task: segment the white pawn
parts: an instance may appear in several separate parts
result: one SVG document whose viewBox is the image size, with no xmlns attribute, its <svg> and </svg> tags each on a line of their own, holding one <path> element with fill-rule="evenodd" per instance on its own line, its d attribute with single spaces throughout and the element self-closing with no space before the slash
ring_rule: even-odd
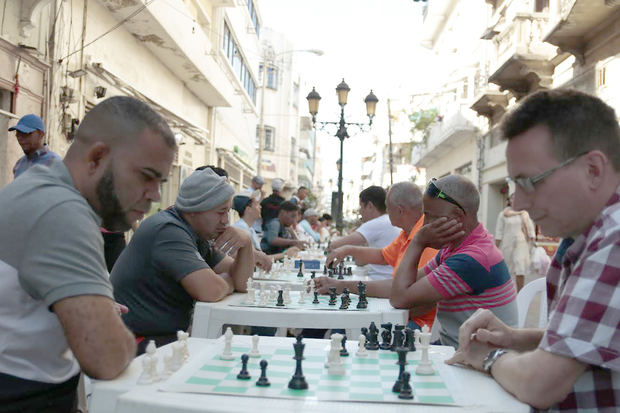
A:
<svg viewBox="0 0 620 413">
<path fill-rule="evenodd" d="M 246 284 L 246 290 L 254 289 L 253 288 L 253 280 L 251 277 L 247 279 Z"/>
<path fill-rule="evenodd" d="M 430 331 L 427 325 L 423 325 L 421 334 L 418 329 L 414 333 L 419 344 L 422 352 L 421 359 L 416 369 L 416 374 L 421 375 L 431 375 L 435 373 L 435 371 L 429 358 L 430 336 L 431 336 Z"/>
<path fill-rule="evenodd" d="M 227 327 L 226 331 L 224 335 L 225 339 L 225 344 L 224 349 L 221 355 L 220 354 L 220 359 L 225 360 L 234 360 L 235 358 L 232 352 L 232 339 L 234 334 L 233 333 L 230 327 Z"/>
<path fill-rule="evenodd" d="M 251 341 L 252 339 L 252 347 L 250 352 L 249 353 L 249 357 L 256 358 L 260 357 L 261 355 L 259 350 L 258 349 L 259 336 L 257 335 L 253 335 Z"/>
<path fill-rule="evenodd" d="M 156 354 L 156 346 L 154 340 L 150 340 L 146 348 L 146 353 L 143 358 L 142 363 L 143 367 L 143 371 L 141 375 L 138 380 L 138 384 L 149 384 L 157 381 L 159 378 L 157 371 L 157 364 L 158 360 Z"/>
<path fill-rule="evenodd" d="M 171 358 L 169 362 L 169 371 L 174 372 L 180 369 L 184 361 L 183 356 L 184 353 L 181 342 L 173 342 L 172 345 L 172 353 Z"/>
<path fill-rule="evenodd" d="M 290 304 L 292 301 L 290 295 L 290 286 L 287 285 L 284 290 L 283 295 L 283 299 L 285 304 Z"/>
<path fill-rule="evenodd" d="M 267 306 L 268 305 L 269 297 L 269 293 L 265 292 L 262 292 L 260 296 L 260 300 L 259 305 L 263 307 Z"/>
<path fill-rule="evenodd" d="M 311 279 L 310 282 L 310 293 L 313 297 L 315 290 L 316 292 L 315 283 L 314 279 Z"/>
<path fill-rule="evenodd" d="M 298 303 L 300 304 L 304 304 L 305 302 L 305 290 L 302 289 L 299 294 L 299 298 Z"/>
<path fill-rule="evenodd" d="M 269 301 L 272 301 L 276 299 L 277 293 L 276 286 L 272 285 L 270 287 Z"/>
<path fill-rule="evenodd" d="M 368 352 L 365 346 L 366 341 L 366 337 L 362 334 L 360 334 L 359 339 L 358 350 L 357 348 L 356 355 L 358 357 L 366 357 L 368 356 Z"/>
<path fill-rule="evenodd" d="M 183 362 L 186 362 L 189 358 L 189 352 L 188 343 L 187 341 L 189 337 L 189 333 L 188 333 L 181 330 L 177 331 L 177 336 L 178 340 L 181 345 L 182 352 Z"/>
<path fill-rule="evenodd" d="M 245 301 L 244 299 L 245 304 L 250 304 L 250 305 L 255 303 L 255 293 L 253 288 L 248 288 L 247 291 Z"/>
</svg>

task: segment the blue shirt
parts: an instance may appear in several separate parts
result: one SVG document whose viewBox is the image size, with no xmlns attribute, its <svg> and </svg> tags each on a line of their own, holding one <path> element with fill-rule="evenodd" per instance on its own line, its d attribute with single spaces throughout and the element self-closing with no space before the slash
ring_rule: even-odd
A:
<svg viewBox="0 0 620 413">
<path fill-rule="evenodd" d="M 60 156 L 54 152 L 50 150 L 46 143 L 43 146 L 34 152 L 29 155 L 25 155 L 18 160 L 15 165 L 13 169 L 14 177 L 16 178 L 32 166 L 36 164 L 41 164 L 46 166 L 50 166 L 54 162 L 58 160 L 63 160 Z"/>
<path fill-rule="evenodd" d="M 299 223 L 299 224 L 305 233 L 312 237 L 314 241 L 319 242 L 320 240 L 320 234 L 312 229 L 311 224 L 305 219 Z"/>
</svg>

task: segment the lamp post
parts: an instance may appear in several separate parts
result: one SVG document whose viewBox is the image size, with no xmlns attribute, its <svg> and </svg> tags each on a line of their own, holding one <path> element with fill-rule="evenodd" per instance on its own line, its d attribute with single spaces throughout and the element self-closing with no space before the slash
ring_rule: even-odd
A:
<svg viewBox="0 0 620 413">
<path fill-rule="evenodd" d="M 343 226 L 343 194 L 342 190 L 343 170 L 343 144 L 345 139 L 349 137 L 347 127 L 352 126 L 356 126 L 360 131 L 364 131 L 367 126 L 369 130 L 375 115 L 376 106 L 378 99 L 371 90 L 364 100 L 369 121 L 368 124 L 346 122 L 344 115 L 344 107 L 347 103 L 347 99 L 350 89 L 344 80 L 336 87 L 338 102 L 341 108 L 339 121 L 335 122 L 319 122 L 322 130 L 328 125 L 334 125 L 338 127 L 335 135 L 340 141 L 340 155 L 338 171 L 338 184 L 336 218 L 336 226 L 338 230 L 342 230 Z M 308 100 L 309 112 L 312 116 L 312 121 L 316 129 L 316 116 L 318 112 L 318 108 L 321 97 L 313 86 L 313 88 L 306 98 Z"/>
<path fill-rule="evenodd" d="M 261 94 L 261 100 L 259 118 L 259 127 L 258 148 L 256 172 L 258 176 L 261 174 L 261 170 L 263 154 L 265 129 L 264 124 L 264 116 L 265 96 L 267 81 L 268 65 L 272 65 L 276 57 L 286 54 L 298 52 L 305 52 L 314 54 L 321 57 L 324 53 L 322 50 L 314 49 L 300 49 L 290 50 L 278 53 L 274 53 L 271 47 L 265 46 L 263 49 L 262 73 Z"/>
</svg>

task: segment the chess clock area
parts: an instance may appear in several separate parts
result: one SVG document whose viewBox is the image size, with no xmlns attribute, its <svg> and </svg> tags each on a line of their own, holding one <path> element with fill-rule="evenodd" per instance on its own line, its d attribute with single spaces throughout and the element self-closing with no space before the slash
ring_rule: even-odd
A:
<svg viewBox="0 0 620 413">
<path fill-rule="evenodd" d="M 158 349 L 149 348 L 149 353 L 135 359 L 125 372 L 116 380 L 94 382 L 89 411 L 93 413 L 139 413 L 242 412 L 262 411 L 275 412 L 327 412 L 331 411 L 382 412 L 465 412 L 528 412 L 529 408 L 509 395 L 487 375 L 463 367 L 446 365 L 442 362 L 455 352 L 451 347 L 427 346 L 425 333 L 412 334 L 401 328 L 396 329 L 387 324 L 379 327 L 372 325 L 356 340 L 346 340 L 341 334 L 334 334 L 331 340 L 273 337 L 237 336 L 229 332 L 215 340 L 180 337 L 179 341 Z M 144 380 L 145 369 L 160 375 L 155 381 Z M 431 370 L 419 371 L 426 361 Z M 165 373 L 170 366 L 177 370 Z M 383 349 L 371 350 L 375 346 Z M 390 335 L 382 333 L 389 330 Z"/>
</svg>

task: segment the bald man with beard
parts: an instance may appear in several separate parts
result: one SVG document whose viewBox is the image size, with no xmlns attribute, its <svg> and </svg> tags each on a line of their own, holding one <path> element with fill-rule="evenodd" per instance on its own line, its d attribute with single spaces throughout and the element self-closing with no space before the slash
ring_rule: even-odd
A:
<svg viewBox="0 0 620 413">
<path fill-rule="evenodd" d="M 122 372 L 136 354 L 135 337 L 125 326 L 120 316 L 119 306 L 115 304 L 105 264 L 100 226 L 116 231 L 125 231 L 149 210 L 152 202 L 160 199 L 159 187 L 169 174 L 176 150 L 174 136 L 165 121 L 146 104 L 130 97 L 113 97 L 98 104 L 83 119 L 74 141 L 63 161 L 47 166 L 35 165 L 0 191 L 0 325 L 4 342 L 0 354 L 0 406 L 9 411 L 32 412 L 69 412 L 74 410 L 80 370 L 96 379 L 112 379 Z"/>
</svg>

